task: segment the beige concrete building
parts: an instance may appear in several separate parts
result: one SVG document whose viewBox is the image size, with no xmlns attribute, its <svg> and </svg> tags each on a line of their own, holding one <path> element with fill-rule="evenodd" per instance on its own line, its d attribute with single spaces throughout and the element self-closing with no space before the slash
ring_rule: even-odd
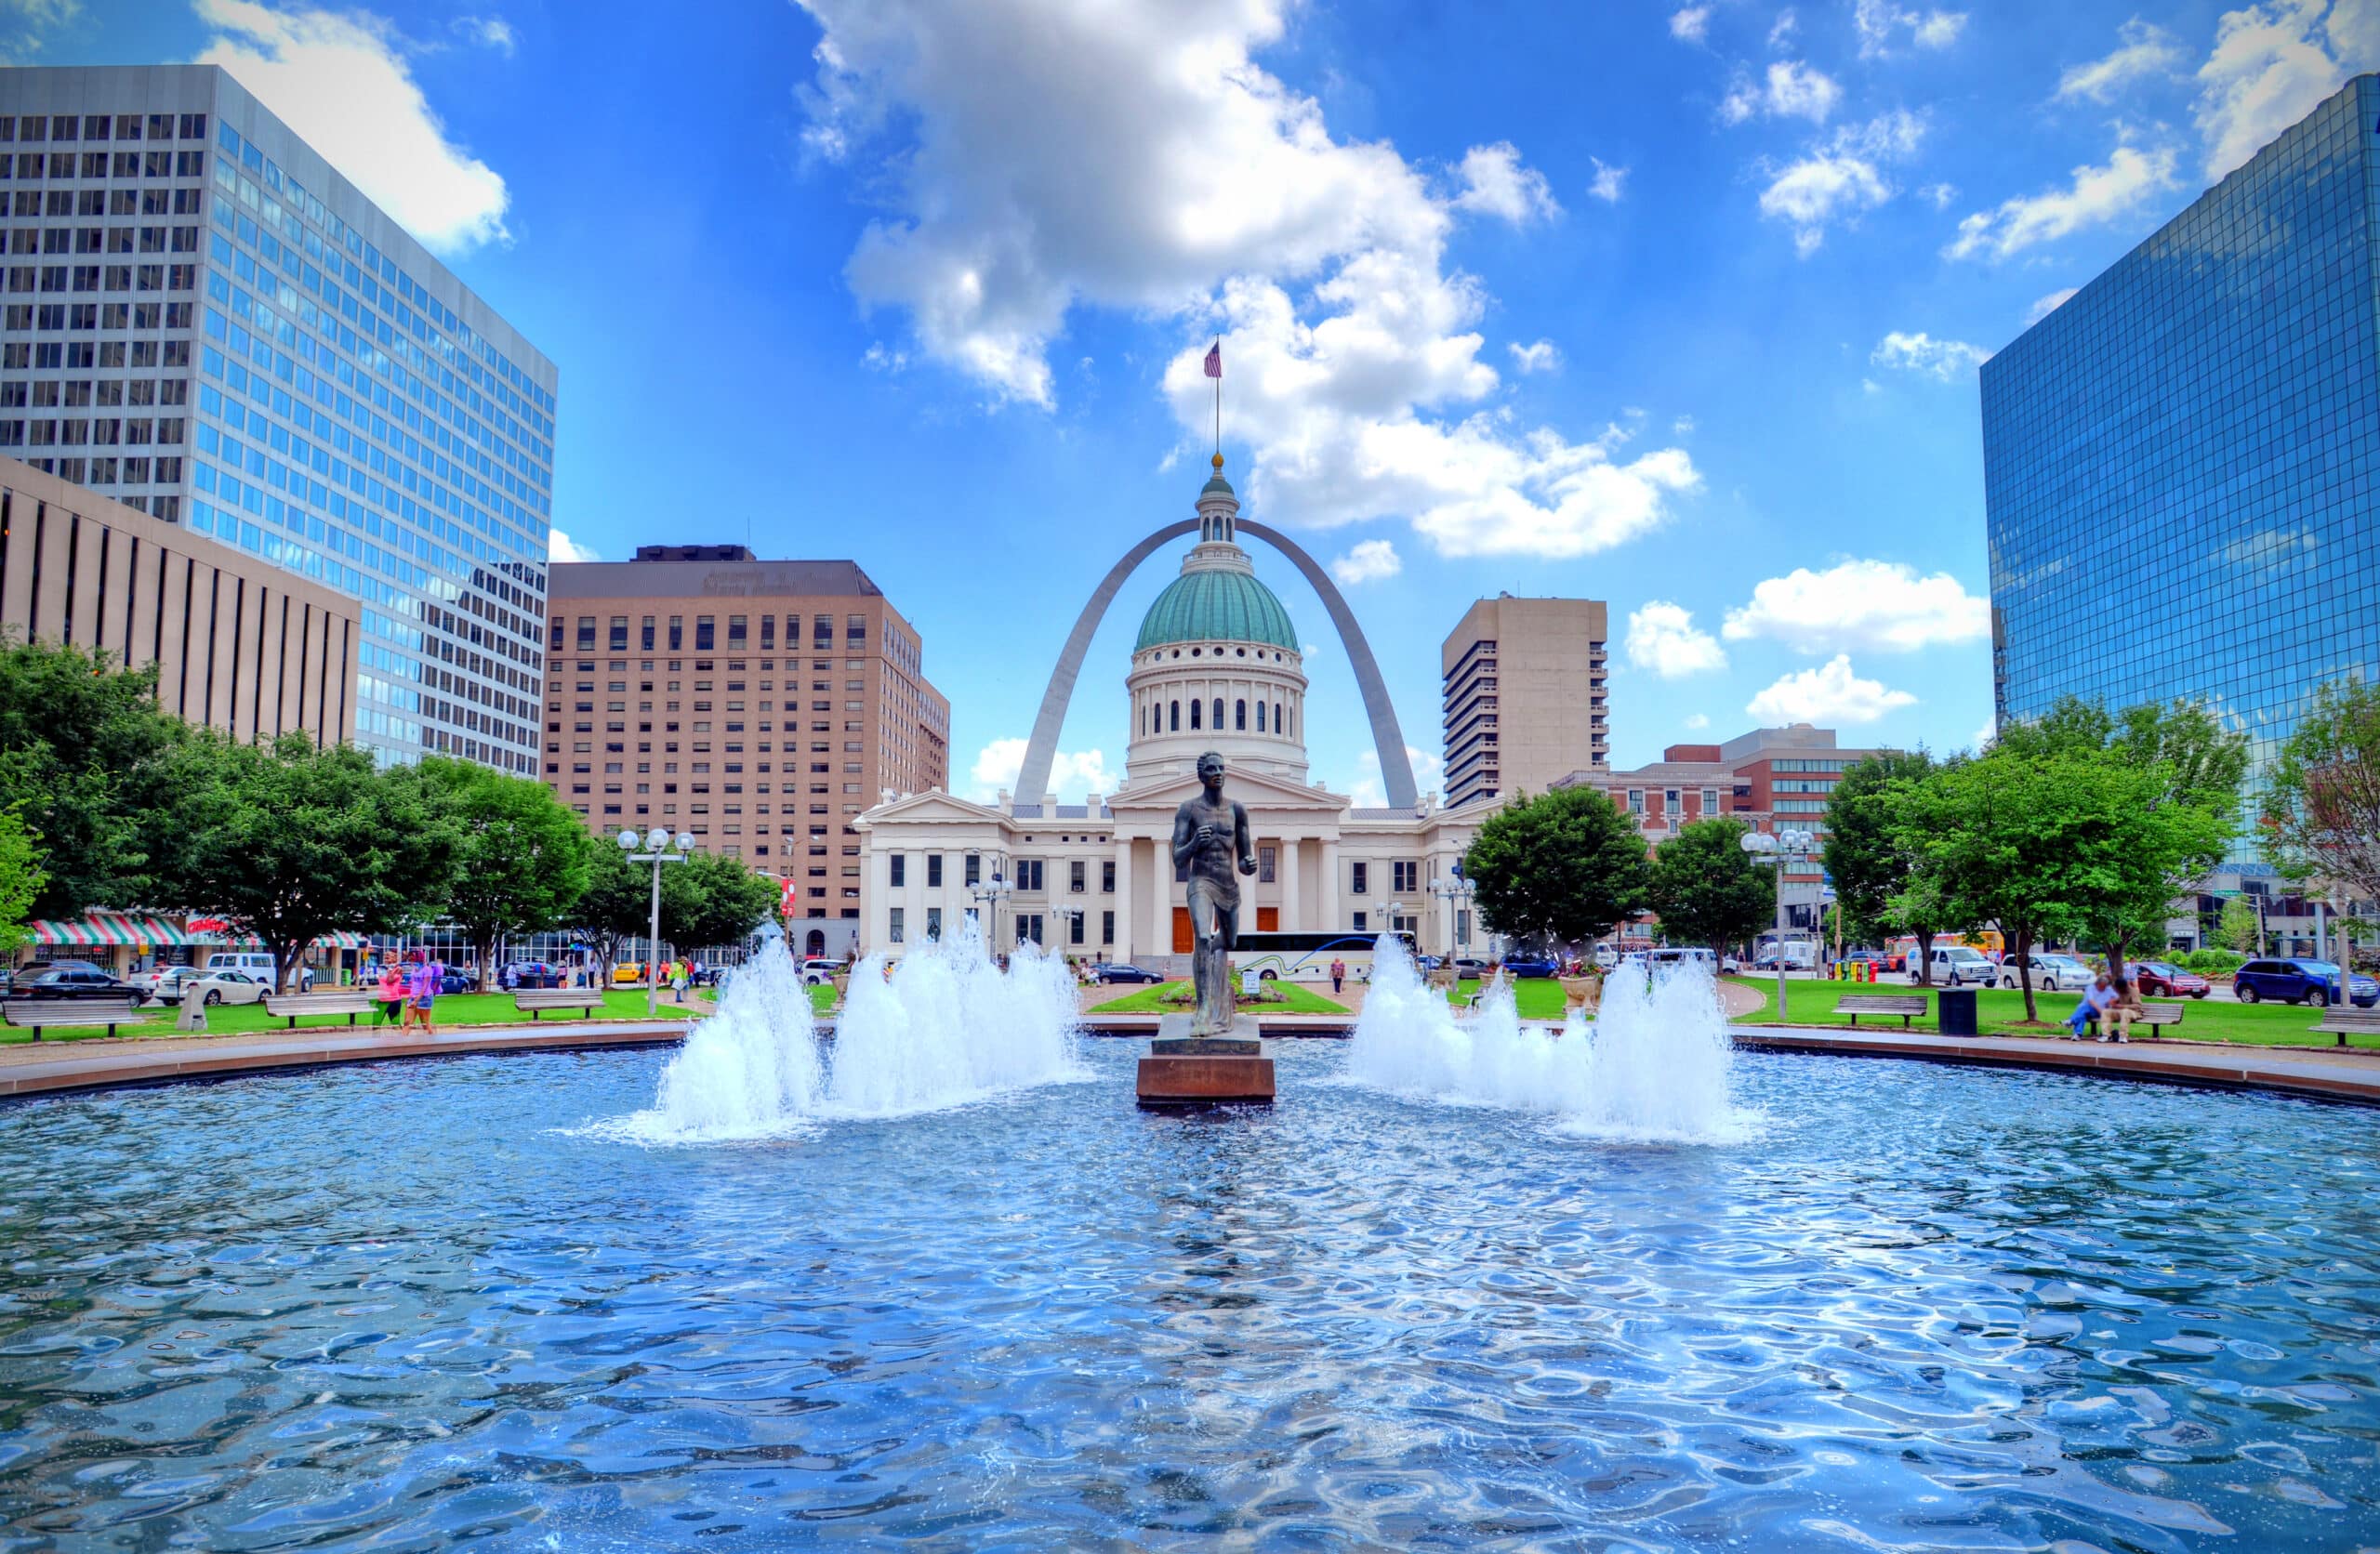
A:
<svg viewBox="0 0 2380 1554">
<path fill-rule="evenodd" d="M 1607 768 L 1606 687 L 1607 605 L 1599 599 L 1518 599 L 1508 594 L 1475 601 L 1442 645 L 1442 703 L 1446 794 L 1450 807 L 1526 792 L 1540 793 L 1572 772 Z"/>
<path fill-rule="evenodd" d="M 949 783 L 949 704 L 924 678 L 920 638 L 855 562 L 759 560 L 743 546 L 652 546 L 628 562 L 561 563 L 550 568 L 544 777 L 556 793 L 601 834 L 663 824 L 793 885 L 803 910 L 791 926 L 797 953 L 841 955 L 860 937 L 868 899 L 856 819 L 885 792 L 941 788 Z"/>
<path fill-rule="evenodd" d="M 322 743 L 348 743 L 354 735 L 361 628 L 356 602 L 257 556 L 125 506 L 10 458 L 0 457 L 0 624 L 19 637 L 100 651 L 130 667 L 157 666 L 162 708 L 192 723 L 212 725 L 245 741 L 301 731 Z"/>
</svg>

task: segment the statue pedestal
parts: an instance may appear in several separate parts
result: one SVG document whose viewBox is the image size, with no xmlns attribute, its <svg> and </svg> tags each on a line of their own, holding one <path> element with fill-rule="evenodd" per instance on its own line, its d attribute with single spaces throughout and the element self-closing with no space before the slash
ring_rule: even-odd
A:
<svg viewBox="0 0 2380 1554">
<path fill-rule="evenodd" d="M 1190 1107 L 1233 1103 L 1272 1103 L 1276 1094 L 1273 1059 L 1264 1056 L 1258 1026 L 1252 1016 L 1237 1015 L 1228 1034 L 1200 1037 L 1189 1034 L 1196 1018 L 1190 1014 L 1174 1014 L 1164 1018 L 1149 1056 L 1139 1060 L 1137 1100 L 1144 1108 Z"/>
</svg>

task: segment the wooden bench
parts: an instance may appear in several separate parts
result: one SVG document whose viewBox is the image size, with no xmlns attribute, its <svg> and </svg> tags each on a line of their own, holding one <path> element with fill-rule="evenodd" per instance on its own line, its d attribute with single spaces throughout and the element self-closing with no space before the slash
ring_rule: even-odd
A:
<svg viewBox="0 0 2380 1554">
<path fill-rule="evenodd" d="M 2337 1045 L 2343 1047 L 2347 1045 L 2347 1035 L 2356 1034 L 2380 1035 L 2380 1009 L 2362 1011 L 2348 1009 L 2334 1009 L 2318 1024 L 2310 1029 L 2320 1034 L 2334 1034 L 2338 1037 Z"/>
<path fill-rule="evenodd" d="M 2131 1026 L 2153 1029 L 2183 1023 L 2187 1007 L 2178 1003 L 2147 1003 L 2132 1017 Z M 2096 1018 L 2092 1023 L 2096 1026 L 2102 1023 Z M 2159 1039 L 2152 1034 L 2149 1039 Z"/>
<path fill-rule="evenodd" d="M 355 1025 L 357 1015 L 374 1011 L 376 1000 L 362 988 L 324 993 L 268 994 L 260 1001 L 270 1018 L 284 1018 L 292 1030 L 301 1016 L 347 1014 L 350 1026 Z"/>
<path fill-rule="evenodd" d="M 0 1017 L 9 1026 L 33 1029 L 35 1042 L 42 1040 L 44 1030 L 51 1028 L 106 1026 L 109 1036 L 113 1036 L 119 1025 L 142 1022 L 130 1000 L 98 999 L 85 1000 L 17 998 L 0 1003 Z"/>
<path fill-rule="evenodd" d="M 1927 999 L 1922 995 L 1887 995 L 1856 994 L 1840 998 L 1836 1007 L 1838 1012 L 1848 1015 L 1855 1028 L 1859 1015 L 1900 1016 L 1907 1030 L 1911 1019 L 1927 1014 Z"/>
<path fill-rule="evenodd" d="M 591 988 L 558 989 L 521 990 L 515 994 L 516 1010 L 531 1013 L 533 1022 L 540 1019 L 542 1012 L 551 1009 L 575 1009 L 589 1012 L 603 1006 L 602 990 Z"/>
</svg>

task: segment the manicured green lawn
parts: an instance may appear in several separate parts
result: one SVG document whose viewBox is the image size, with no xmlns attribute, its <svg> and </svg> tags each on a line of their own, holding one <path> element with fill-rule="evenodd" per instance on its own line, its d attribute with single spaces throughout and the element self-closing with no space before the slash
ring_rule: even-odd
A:
<svg viewBox="0 0 2380 1554">
<path fill-rule="evenodd" d="M 2158 1028 L 2164 1039 L 2271 1045 L 2333 1046 L 2338 1038 L 2310 1030 L 2321 1021 L 2321 1010 L 2283 1005 L 2245 1006 L 2213 1000 L 2151 1000 L 2151 1004 L 2182 1003 L 2188 1010 L 2180 1025 Z M 1850 994 L 1925 994 L 1930 1013 L 1911 1021 L 1911 1029 L 1933 1032 L 1932 991 L 1897 982 L 1871 984 L 1792 981 L 1787 994 L 1791 1024 L 1849 1026 L 1849 1017 L 1836 1013 L 1836 1001 Z M 2039 1018 L 2052 1024 L 2049 1030 L 2023 1027 L 2023 995 L 2021 991 L 1989 989 L 1978 992 L 1978 1028 L 1984 1035 L 2064 1035 L 2064 1020 L 2080 1000 L 2077 994 L 2036 994 Z M 1764 996 L 1763 1007 L 1734 1021 L 1746 1025 L 1776 1023 L 1774 979 L 1727 979 Z M 1861 1028 L 1899 1029 L 1897 1018 L 1861 1016 Z M 2350 1047 L 2380 1047 L 2380 1038 L 2357 1034 L 2348 1038 Z"/>
<path fill-rule="evenodd" d="M 1181 995 L 1186 994 L 1189 984 L 1185 981 L 1142 985 L 1131 994 L 1094 1007 L 1091 1012 L 1098 1014 L 1131 1014 L 1188 1012 L 1189 1005 L 1168 1001 L 1168 994 Z M 1293 981 L 1277 981 L 1286 995 L 1283 1004 L 1263 1006 L 1262 1012 L 1331 1014 L 1346 1014 L 1344 1007 Z M 1260 1012 L 1252 1008 L 1241 1010 L 1245 1013 Z"/>
<path fill-rule="evenodd" d="M 1566 1004 L 1560 981 L 1548 978 L 1513 979 L 1509 984 L 1514 990 L 1517 1012 L 1522 1019 L 1559 1021 L 1565 1017 Z M 1467 979 L 1459 982 L 1449 995 L 1449 1001 L 1460 1007 L 1481 986 L 1476 979 Z"/>
<path fill-rule="evenodd" d="M 440 1031 L 463 1026 L 528 1023 L 532 1016 L 516 1009 L 511 994 L 468 994 L 440 996 L 433 1010 Z M 208 1010 L 208 1035 L 287 1030 L 287 1020 L 270 1017 L 260 1004 L 236 1006 L 219 1005 Z M 602 1007 L 588 1018 L 609 1020 L 641 1020 L 647 1018 L 642 988 L 607 990 Z M 175 1036 L 176 1006 L 140 1010 L 142 1023 L 117 1027 L 120 1036 Z M 667 1021 L 707 1014 L 712 1007 L 710 990 L 689 990 L 687 1004 L 678 1006 L 664 992 L 654 1018 Z M 44 1044 L 106 1035 L 105 1027 L 83 1027 L 46 1032 Z M 298 1029 L 347 1029 L 346 1015 L 300 1017 Z M 32 1030 L 0 1026 L 0 1044 L 31 1043 Z M 546 1010 L 540 1022 L 582 1018 L 577 1010 Z M 371 1029 L 373 1014 L 358 1015 L 354 1027 L 360 1031 Z M 821 990 L 831 999 L 832 988 Z"/>
</svg>

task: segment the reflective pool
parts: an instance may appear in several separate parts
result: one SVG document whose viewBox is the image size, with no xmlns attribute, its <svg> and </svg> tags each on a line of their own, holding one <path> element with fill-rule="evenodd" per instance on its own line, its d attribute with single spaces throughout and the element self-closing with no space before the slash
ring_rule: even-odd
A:
<svg viewBox="0 0 2380 1554">
<path fill-rule="evenodd" d="M 899 1120 L 828 1122 L 765 1143 L 651 1147 L 596 1126 L 650 1105 L 666 1053 L 548 1055 L 409 1063 L 14 1104 L 0 1119 L 0 1548 L 434 1548 L 469 1535 L 494 1549 L 754 1549 L 899 1542 L 914 1548 L 2181 1549 L 2340 1550 L 2380 1542 L 2380 1129 L 2368 1110 L 1878 1060 L 1745 1057 L 1733 1072 L 1752 1136 L 1721 1147 L 1600 1142 L 1507 1111 L 1399 1100 L 1343 1083 L 1344 1044 L 1285 1044 L 1276 1111 L 1184 1119 L 1131 1109 L 1131 1044 L 1090 1044 L 1082 1080 Z"/>
</svg>

